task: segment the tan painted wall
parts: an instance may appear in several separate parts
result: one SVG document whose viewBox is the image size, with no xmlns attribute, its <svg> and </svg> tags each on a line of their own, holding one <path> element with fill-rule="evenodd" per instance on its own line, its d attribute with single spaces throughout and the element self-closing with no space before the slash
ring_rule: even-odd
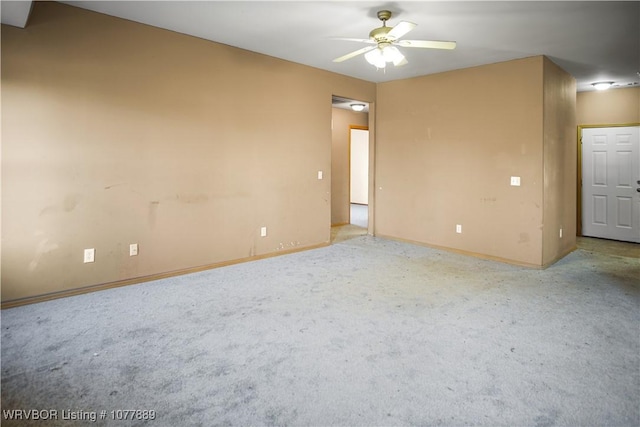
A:
<svg viewBox="0 0 640 427">
<path fill-rule="evenodd" d="M 376 176 L 375 233 L 529 265 L 542 265 L 543 182 L 543 56 L 525 59 L 380 84 L 378 88 L 376 120 Z M 510 176 L 521 176 L 522 186 L 510 187 Z M 462 224 L 462 234 L 456 234 L 456 224 Z"/>
<path fill-rule="evenodd" d="M 187 36 L 55 3 L 37 2 L 26 30 L 2 25 L 2 297 L 4 301 L 177 270 L 326 243 L 330 237 L 331 95 L 336 94 L 374 101 L 376 88 L 374 84 Z M 96 263 L 82 264 L 83 248 L 96 248 Z M 139 243 L 139 256 L 128 257 L 129 243 Z M 268 237 L 259 238 L 260 226 L 268 226 Z M 318 170 L 324 170 L 326 179 L 317 181 Z"/>
<path fill-rule="evenodd" d="M 576 208 L 577 204 L 576 183 L 577 170 L 576 115 L 576 83 L 573 77 L 548 59 L 544 57 L 544 148 L 544 195 L 543 204 L 544 208 L 543 227 L 543 264 L 548 265 L 576 248 Z M 562 228 L 562 237 L 559 236 Z"/>
<path fill-rule="evenodd" d="M 361 112 L 360 113 L 338 108 L 333 108 L 332 115 L 333 130 L 332 131 L 332 151 L 331 184 L 332 198 L 331 223 L 335 225 L 349 223 L 350 219 L 350 203 L 349 196 L 350 192 L 349 163 L 349 138 L 351 125 L 368 127 L 369 114 Z"/>
<path fill-rule="evenodd" d="M 578 92 L 577 96 L 577 125 L 598 124 L 615 124 L 640 123 L 640 88 L 635 88 L 628 88 L 612 89 L 605 91 Z"/>
</svg>

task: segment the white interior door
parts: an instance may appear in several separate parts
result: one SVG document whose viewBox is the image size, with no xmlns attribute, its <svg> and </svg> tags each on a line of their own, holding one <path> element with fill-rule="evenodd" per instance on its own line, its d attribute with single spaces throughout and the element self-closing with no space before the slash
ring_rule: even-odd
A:
<svg viewBox="0 0 640 427">
<path fill-rule="evenodd" d="M 640 243 L 640 126 L 628 127 L 586 128 L 582 129 L 582 235 L 587 236 Z"/>
<path fill-rule="evenodd" d="M 353 203 L 367 205 L 368 203 L 369 152 L 369 131 L 361 129 L 350 129 L 350 202 Z"/>
</svg>

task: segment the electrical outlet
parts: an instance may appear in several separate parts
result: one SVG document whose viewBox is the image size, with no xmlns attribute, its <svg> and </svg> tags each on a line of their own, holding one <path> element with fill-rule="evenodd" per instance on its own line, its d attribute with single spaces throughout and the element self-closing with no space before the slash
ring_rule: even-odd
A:
<svg viewBox="0 0 640 427">
<path fill-rule="evenodd" d="M 132 256 L 137 256 L 138 254 L 138 244 L 136 243 L 134 244 L 130 244 L 130 251 L 129 255 Z"/>
<path fill-rule="evenodd" d="M 462 233 L 462 226 L 461 224 L 457 224 L 456 227 L 456 233 Z"/>
<path fill-rule="evenodd" d="M 261 237 L 266 237 L 267 235 L 267 227 L 261 227 L 261 229 L 260 233 Z"/>
<path fill-rule="evenodd" d="M 510 182 L 511 186 L 520 186 L 520 177 L 514 176 L 512 176 Z"/>
<path fill-rule="evenodd" d="M 91 263 L 95 262 L 95 249 L 93 248 L 89 248 L 91 249 L 85 249 L 84 252 L 84 263 Z"/>
<path fill-rule="evenodd" d="M 324 179 L 323 178 L 323 171 L 318 171 L 317 175 L 317 179 L 320 180 Z"/>
</svg>

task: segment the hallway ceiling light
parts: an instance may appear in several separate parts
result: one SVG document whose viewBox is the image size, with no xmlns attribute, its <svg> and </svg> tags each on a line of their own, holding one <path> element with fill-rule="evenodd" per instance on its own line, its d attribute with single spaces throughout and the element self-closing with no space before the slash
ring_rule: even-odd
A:
<svg viewBox="0 0 640 427">
<path fill-rule="evenodd" d="M 612 85 L 613 87 L 614 82 L 608 81 L 604 81 L 606 82 L 598 82 L 592 83 L 592 87 L 593 85 L 596 90 L 604 90 L 609 89 Z"/>
<path fill-rule="evenodd" d="M 364 110 L 365 109 L 365 105 L 363 104 L 352 104 L 350 105 L 353 110 L 359 112 Z"/>
</svg>

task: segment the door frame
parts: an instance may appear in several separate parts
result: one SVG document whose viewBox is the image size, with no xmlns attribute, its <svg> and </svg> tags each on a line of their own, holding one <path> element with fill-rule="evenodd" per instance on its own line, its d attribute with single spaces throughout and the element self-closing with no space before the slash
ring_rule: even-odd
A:
<svg viewBox="0 0 640 427">
<path fill-rule="evenodd" d="M 640 126 L 640 122 L 636 123 L 610 124 L 585 124 L 577 126 L 577 211 L 576 209 L 577 216 L 576 231 L 578 236 L 582 236 L 582 158 L 582 130 L 586 128 L 599 128 L 622 127 L 631 127 Z"/>
</svg>

